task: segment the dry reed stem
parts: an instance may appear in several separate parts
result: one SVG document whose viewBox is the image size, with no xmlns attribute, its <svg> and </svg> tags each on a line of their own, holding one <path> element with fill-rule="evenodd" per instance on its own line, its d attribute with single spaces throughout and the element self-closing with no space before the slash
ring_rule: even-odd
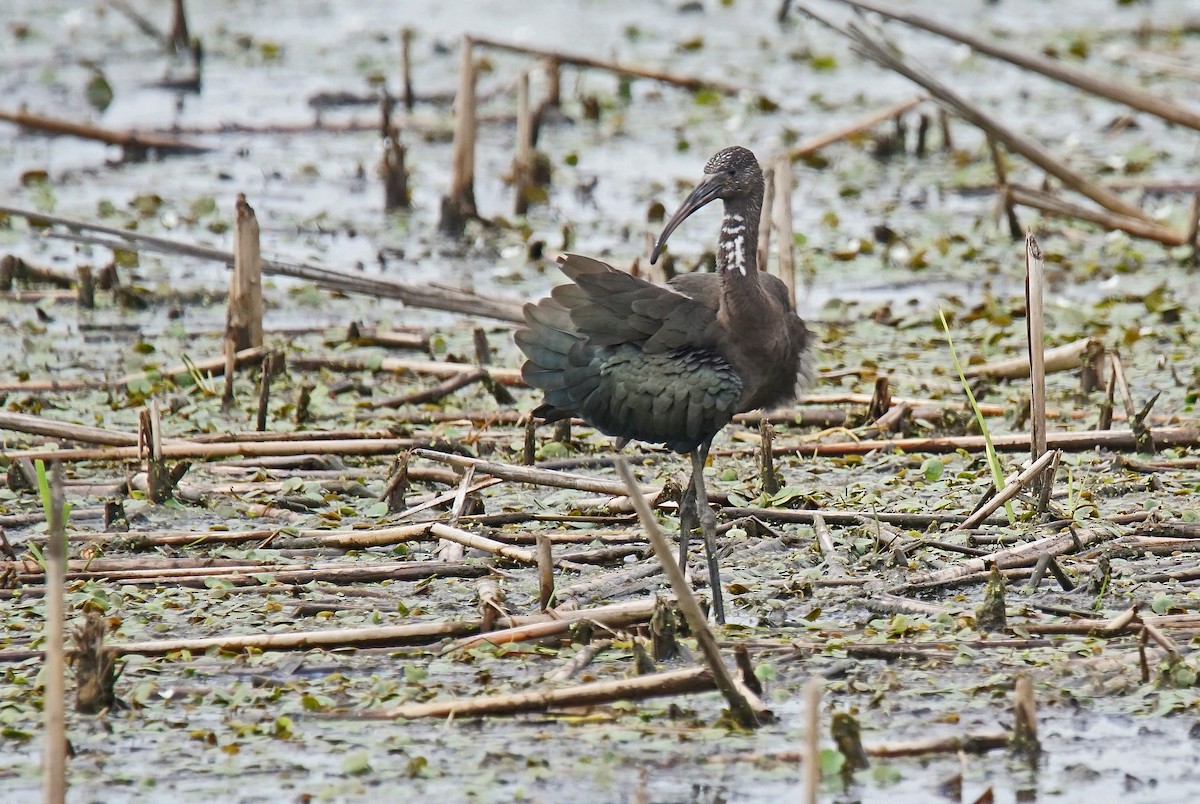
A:
<svg viewBox="0 0 1200 804">
<path fill-rule="evenodd" d="M 65 712 L 65 581 L 67 557 L 63 492 L 64 481 L 61 464 L 56 462 L 50 465 L 50 495 L 48 516 L 48 542 L 46 554 L 45 684 L 43 694 L 43 718 L 45 734 L 42 781 L 44 803 L 59 804 L 66 799 L 66 760 L 67 742 Z"/>
<path fill-rule="evenodd" d="M 1116 536 L 1108 527 L 1095 527 L 1046 537 L 1030 542 L 990 553 L 984 556 L 970 558 L 952 567 L 936 571 L 914 574 L 895 592 L 899 593 L 910 589 L 936 587 L 966 576 L 985 572 L 992 563 L 1002 568 L 1011 569 L 1033 565 L 1042 554 L 1056 556 L 1077 551 Z"/>
<path fill-rule="evenodd" d="M 352 373 L 367 371 L 402 374 L 407 373 L 446 378 L 453 378 L 467 376 L 475 380 L 481 369 L 471 364 L 428 360 L 418 360 L 391 358 L 375 361 L 363 359 L 301 356 L 289 360 L 291 367 L 300 370 L 325 370 Z M 519 370 L 495 367 L 485 372 L 502 385 L 517 387 L 525 386 Z"/>
<path fill-rule="evenodd" d="M 774 166 L 768 162 L 763 171 L 764 177 L 764 197 L 760 214 L 759 233 L 759 240 L 756 253 L 757 266 L 760 271 L 769 271 L 769 257 L 773 226 L 774 199 L 775 193 Z M 653 236 L 650 239 L 652 248 Z"/>
<path fill-rule="evenodd" d="M 455 98 L 454 132 L 451 180 L 447 195 L 443 197 L 439 228 L 442 232 L 454 236 L 461 235 L 468 220 L 478 216 L 474 194 L 475 150 L 477 132 L 476 113 L 476 87 L 477 71 L 473 55 L 473 39 L 465 34 L 461 40 L 458 86 Z"/>
<path fill-rule="evenodd" d="M 516 215 L 524 215 L 528 211 L 531 191 L 533 184 L 533 138 L 534 134 L 533 115 L 530 99 L 530 78 L 527 70 L 520 75 L 517 86 L 517 113 L 516 152 L 513 165 L 513 183 L 515 194 L 514 211 Z"/>
<path fill-rule="evenodd" d="M 423 449 L 414 449 L 413 456 L 464 468 L 473 464 L 479 474 L 485 474 L 513 482 L 526 483 L 552 487 L 573 489 L 590 493 L 624 496 L 627 492 L 626 486 L 618 482 L 563 472 L 495 462 Z M 643 486 L 639 488 L 642 495 L 653 496 L 661 493 L 662 487 Z"/>
<path fill-rule="evenodd" d="M 1101 343 L 1095 338 L 1084 338 L 1063 345 L 1042 351 L 1044 374 L 1079 370 L 1083 358 L 1090 348 Z M 968 377 L 992 377 L 998 379 L 1021 379 L 1030 377 L 1030 358 L 1027 356 L 966 367 L 963 373 Z"/>
<path fill-rule="evenodd" d="M 996 176 L 998 194 L 1006 217 L 1010 235 L 1014 240 L 1021 237 L 1022 232 L 1008 188 L 1007 173 L 1002 153 L 994 137 L 989 134 L 987 140 Z"/>
<path fill-rule="evenodd" d="M 254 210 L 247 202 L 244 194 L 238 193 L 235 206 L 234 247 L 234 265 L 230 280 L 227 320 L 227 338 L 233 340 L 238 351 L 262 346 L 263 337 L 262 330 L 263 305 L 262 288 L 262 272 L 259 225 Z"/>
<path fill-rule="evenodd" d="M 526 713 L 559 708 L 596 706 L 613 702 L 700 692 L 711 690 L 714 684 L 710 671 L 705 666 L 562 688 L 473 698 L 406 704 L 392 708 L 354 713 L 357 718 L 390 720 L 400 718 L 412 719 L 428 717 L 443 719 Z"/>
<path fill-rule="evenodd" d="M 466 291 L 401 282 L 385 277 L 346 273 L 312 265 L 263 259 L 263 273 L 305 280 L 327 289 L 376 297 L 398 299 L 408 306 L 480 316 L 518 323 L 523 321 L 522 305 L 515 301 L 483 297 Z M 65 227 L 76 232 L 96 232 L 104 237 L 75 238 L 112 248 L 150 251 L 169 254 L 183 254 L 201 259 L 213 260 L 229 266 L 233 262 L 232 254 L 218 249 L 174 240 L 9 206 L 0 206 L 0 213 Z"/>
<path fill-rule="evenodd" d="M 979 38 L 930 18 L 866 0 L 840 0 L 844 3 L 860 10 L 872 11 L 880 15 L 967 45 L 974 50 L 1108 99 L 1187 127 L 1200 131 L 1200 114 L 1148 93 L 1144 87 L 1129 87 L 1106 78 L 1094 70 L 1081 69 L 1062 60 L 1021 51 L 1003 44 L 995 37 Z"/>
<path fill-rule="evenodd" d="M 614 640 L 608 639 L 594 640 L 586 645 L 583 645 L 569 661 L 556 670 L 546 675 L 545 680 L 551 682 L 560 682 L 569 680 L 579 673 L 593 661 L 595 657 L 612 646 Z"/>
<path fill-rule="evenodd" d="M 831 131 L 804 141 L 790 149 L 787 154 L 788 158 L 793 161 L 809 156 L 831 144 L 862 133 L 913 108 L 927 100 L 929 96 L 923 92 L 905 100 L 900 101 L 885 108 L 871 112 Z"/>
<path fill-rule="evenodd" d="M 1036 706 L 1033 683 L 1028 675 L 1021 673 L 1016 677 L 1014 697 L 1014 729 L 1012 737 L 1012 744 L 1015 750 L 1031 758 L 1035 757 L 1040 751 L 1037 729 Z"/>
<path fill-rule="evenodd" d="M 643 78 L 658 81 L 694 91 L 707 89 L 730 95 L 741 93 L 743 88 L 720 82 L 675 74 L 656 69 L 627 65 L 577 54 L 563 52 L 506 42 L 486 37 L 477 37 L 473 40 L 477 45 L 505 51 L 527 55 L 558 65 L 570 65 L 578 67 L 603 70 L 633 78 Z"/>
<path fill-rule="evenodd" d="M 1036 463 L 1046 452 L 1046 432 L 1045 337 L 1043 303 L 1044 271 L 1041 249 L 1031 229 L 1026 233 L 1025 246 L 1025 257 L 1026 273 L 1025 290 L 1027 311 L 1026 318 L 1027 339 L 1031 386 L 1030 426 L 1031 430 L 1031 459 Z M 1041 499 L 1043 486 L 1052 483 L 1053 478 L 1041 473 L 1033 479 L 1033 489 L 1037 498 Z"/>
<path fill-rule="evenodd" d="M 806 804 L 818 804 L 818 791 L 821 775 L 819 743 L 821 707 L 821 699 L 824 683 L 822 678 L 816 676 L 806 681 L 803 692 L 805 717 L 805 740 L 802 752 L 801 771 L 803 778 L 803 786 L 802 801 Z"/>
<path fill-rule="evenodd" d="M 1068 187 L 1090 198 L 1109 210 L 1134 218 L 1149 220 L 1142 211 L 1126 202 L 1110 190 L 1072 170 L 1040 144 L 1020 134 L 997 120 L 947 86 L 925 70 L 906 61 L 902 52 L 894 45 L 852 23 L 843 28 L 824 19 L 810 10 L 802 7 L 805 14 L 848 37 L 854 44 L 854 49 L 873 61 L 898 73 L 920 85 L 943 105 L 962 118 L 994 137 L 1012 152 L 1017 153 L 1060 180 Z"/>
<path fill-rule="evenodd" d="M 50 134 L 70 136 L 116 145 L 135 152 L 155 150 L 165 153 L 204 153 L 210 151 L 208 147 L 167 135 L 129 131 L 120 131 L 23 111 L 0 110 L 0 121 L 6 121 L 22 127 Z"/>
<path fill-rule="evenodd" d="M 539 608 L 543 611 L 547 611 L 554 596 L 554 567 L 552 551 L 552 540 L 545 534 L 538 533 L 536 539 L 536 550 L 538 570 Z"/>
<path fill-rule="evenodd" d="M 726 667 L 712 630 L 682 570 L 672 554 L 671 548 L 659 527 L 650 508 L 640 493 L 639 485 L 628 464 L 623 460 L 616 462 L 616 468 L 625 485 L 637 511 L 638 516 L 662 568 L 670 583 L 678 604 L 705 659 L 714 682 L 728 703 L 732 717 L 742 728 L 756 728 L 764 717 L 770 716 L 762 702 L 739 681 Z"/>
<path fill-rule="evenodd" d="M 1164 225 L 1137 215 L 1130 215 L 1127 211 L 1123 214 L 1106 210 L 1086 207 L 1041 190 L 1020 185 L 1007 185 L 1007 201 L 1040 210 L 1045 213 L 1089 222 L 1111 230 L 1123 231 L 1134 236 L 1155 241 L 1171 247 L 1187 243 L 1186 235 Z"/>
<path fill-rule="evenodd" d="M 794 181 L 791 161 L 786 155 L 776 160 L 774 172 L 775 195 L 773 220 L 775 229 L 778 235 L 777 244 L 777 276 L 788 286 L 789 298 L 794 307 L 796 301 L 796 284 L 794 250 L 795 246 L 792 201 Z"/>
</svg>

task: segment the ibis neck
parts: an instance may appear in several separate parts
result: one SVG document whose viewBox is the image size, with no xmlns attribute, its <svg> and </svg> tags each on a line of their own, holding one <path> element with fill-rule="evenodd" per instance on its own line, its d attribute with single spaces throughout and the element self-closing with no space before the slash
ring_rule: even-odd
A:
<svg viewBox="0 0 1200 804">
<path fill-rule="evenodd" d="M 727 203 L 718 240 L 716 266 L 723 283 L 752 281 L 757 285 L 757 243 L 761 203 L 742 202 L 738 203 Z"/>
</svg>

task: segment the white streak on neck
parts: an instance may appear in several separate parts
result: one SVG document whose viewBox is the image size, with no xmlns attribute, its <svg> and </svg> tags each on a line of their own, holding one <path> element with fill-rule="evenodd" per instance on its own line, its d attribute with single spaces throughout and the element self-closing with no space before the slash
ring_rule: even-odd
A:
<svg viewBox="0 0 1200 804">
<path fill-rule="evenodd" d="M 725 216 L 722 227 L 722 234 L 726 239 L 722 240 L 721 245 L 725 253 L 725 259 L 722 263 L 723 270 L 733 267 L 737 269 L 743 276 L 747 275 L 745 248 L 745 220 L 742 215 L 734 213 Z"/>
</svg>

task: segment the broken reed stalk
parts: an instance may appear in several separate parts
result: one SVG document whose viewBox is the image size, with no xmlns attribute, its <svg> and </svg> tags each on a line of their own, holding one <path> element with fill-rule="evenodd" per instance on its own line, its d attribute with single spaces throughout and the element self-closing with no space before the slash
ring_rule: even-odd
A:
<svg viewBox="0 0 1200 804">
<path fill-rule="evenodd" d="M 270 384 L 273 374 L 275 356 L 272 351 L 265 356 L 260 374 L 260 385 L 257 409 L 255 430 L 259 432 L 266 431 L 270 394 Z"/>
<path fill-rule="evenodd" d="M 448 194 L 442 198 L 439 231 L 450 236 L 460 236 L 463 232 L 467 221 L 478 216 L 473 189 L 476 131 L 476 68 L 473 55 L 473 42 L 470 36 L 464 34 L 460 47 L 459 78 L 455 104 L 452 174 Z"/>
<path fill-rule="evenodd" d="M 773 226 L 774 197 L 775 193 L 774 166 L 768 163 L 764 169 L 764 195 L 759 224 L 759 241 L 756 254 L 758 268 L 762 271 L 769 271 L 769 255 Z"/>
<path fill-rule="evenodd" d="M 392 122 L 392 100 L 385 91 L 381 98 L 383 153 L 380 164 L 380 174 L 384 187 L 384 211 L 389 212 L 410 207 L 410 196 L 407 182 L 408 176 L 406 165 L 406 149 L 400 138 L 399 128 Z"/>
<path fill-rule="evenodd" d="M 184 0 L 173 0 L 172 9 L 172 23 L 166 37 L 166 50 L 178 53 L 189 53 L 191 39 L 188 25 Z"/>
<path fill-rule="evenodd" d="M 78 284 L 77 289 L 77 304 L 82 309 L 89 310 L 95 308 L 95 283 L 91 267 L 86 264 L 78 264 L 77 269 Z"/>
<path fill-rule="evenodd" d="M 492 578 L 483 578 L 477 584 L 477 596 L 481 620 L 481 631 L 485 633 L 493 630 L 496 616 L 503 613 L 502 603 L 505 598 L 497 580 Z"/>
<path fill-rule="evenodd" d="M 222 340 L 223 366 L 223 385 L 221 401 L 221 410 L 226 413 L 231 410 L 234 400 L 234 385 L 237 362 L 237 351 L 233 339 L 225 336 Z"/>
<path fill-rule="evenodd" d="M 140 444 L 138 448 L 145 461 L 145 470 L 150 499 L 156 503 L 162 503 L 171 496 L 172 484 L 169 470 L 163 456 L 163 443 L 161 433 L 161 419 L 158 399 L 152 399 L 149 407 L 141 410 L 139 415 L 140 433 L 139 431 Z"/>
<path fill-rule="evenodd" d="M 43 697 L 45 740 L 43 763 L 43 801 L 49 804 L 60 804 L 65 801 L 67 740 L 65 717 L 65 579 L 67 560 L 67 545 L 63 491 L 64 483 L 62 465 L 56 461 L 50 465 L 49 485 L 41 489 L 48 525 L 48 541 L 46 555 L 45 683 Z M 42 471 L 39 483 L 46 477 Z"/>
<path fill-rule="evenodd" d="M 845 564 L 833 541 L 832 536 L 823 516 L 815 511 L 812 518 L 812 526 L 816 535 L 819 547 L 828 568 L 828 575 L 832 577 L 843 577 L 846 573 Z"/>
<path fill-rule="evenodd" d="M 538 569 L 539 591 L 539 607 L 544 612 L 549 610 L 554 594 L 554 567 L 552 553 L 552 541 L 546 534 L 539 533 L 536 537 L 536 548 Z"/>
<path fill-rule="evenodd" d="M 1045 476 L 1047 468 L 1057 462 L 1060 453 L 1056 450 L 1052 452 L 1044 452 L 1028 467 L 1018 474 L 1009 477 L 995 495 L 969 515 L 963 522 L 956 526 L 954 530 L 965 530 L 977 527 L 996 510 L 1018 495 L 1022 490 L 1028 488 L 1030 492 L 1040 497 L 1042 487 L 1038 485 Z"/>
<path fill-rule="evenodd" d="M 451 527 L 456 527 L 463 511 L 469 490 L 473 483 L 475 467 L 469 466 L 464 472 L 457 488 L 447 524 Z M 446 539 L 440 539 L 436 554 L 440 560 L 449 561 L 461 560 L 465 553 L 465 548 L 461 543 Z"/>
<path fill-rule="evenodd" d="M 1036 704 L 1033 683 L 1029 676 L 1023 673 L 1017 676 L 1015 683 L 1014 706 L 1014 727 L 1012 739 L 1013 750 L 1033 760 L 1041 751 L 1037 733 Z"/>
<path fill-rule="evenodd" d="M 1036 142 L 1018 133 L 994 118 L 937 79 L 923 68 L 907 61 L 903 53 L 894 43 L 886 42 L 852 22 L 843 28 L 819 16 L 810 9 L 801 7 L 807 16 L 848 37 L 853 43 L 854 49 L 869 59 L 904 76 L 922 87 L 943 105 L 963 119 L 991 135 L 1010 151 L 1021 155 L 1061 181 L 1069 188 L 1086 196 L 1107 209 L 1135 219 L 1149 220 L 1142 211 L 1126 202 L 1107 188 L 1066 167 L 1063 161 Z"/>
<path fill-rule="evenodd" d="M 1159 117 L 1169 122 L 1200 130 L 1200 115 L 1147 92 L 1141 87 L 1129 87 L 1107 79 L 1094 70 L 1080 69 L 1060 59 L 1054 59 L 1035 53 L 1027 53 L 1001 44 L 995 37 L 979 38 L 933 19 L 865 0 L 840 0 L 846 4 L 860 10 L 872 11 L 883 16 L 964 44 L 979 52 L 1008 62 L 1086 91 Z"/>
<path fill-rule="evenodd" d="M 1026 273 L 1025 290 L 1027 310 L 1026 319 L 1031 386 L 1030 424 L 1031 428 L 1031 460 L 1038 461 L 1046 451 L 1047 431 L 1046 411 L 1044 311 L 1043 307 L 1044 285 L 1044 266 L 1041 249 L 1031 228 L 1025 237 L 1025 257 Z M 1043 473 L 1033 480 L 1032 490 L 1035 497 L 1040 500 L 1045 485 L 1053 481 Z"/>
<path fill-rule="evenodd" d="M 997 182 L 997 192 L 1007 220 L 1010 235 L 1015 240 L 1020 238 L 1022 231 L 1008 187 L 1007 173 L 1002 153 L 994 137 L 988 134 L 987 141 L 992 160 Z"/>
<path fill-rule="evenodd" d="M 515 195 L 514 211 L 516 215 L 525 215 L 528 211 L 533 182 L 533 119 L 530 98 L 530 77 L 527 70 L 520 75 L 517 86 L 516 151 L 512 170 Z"/>
<path fill-rule="evenodd" d="M 792 162 L 811 155 L 829 145 L 862 133 L 917 106 L 927 100 L 929 96 L 925 93 L 921 93 L 882 109 L 871 112 L 829 132 L 806 140 L 790 149 L 786 155 Z M 760 261 L 760 266 L 764 264 Z"/>
<path fill-rule="evenodd" d="M 775 192 L 774 205 L 774 226 L 777 233 L 777 275 L 784 282 L 788 289 L 790 302 L 794 307 L 796 300 L 796 286 L 794 248 L 794 230 L 792 200 L 794 181 L 791 160 L 785 156 L 776 160 L 774 175 Z"/>
<path fill-rule="evenodd" d="M 801 770 L 804 781 L 802 800 L 805 804 L 817 804 L 820 775 L 819 736 L 821 699 L 823 688 L 823 679 L 817 676 L 808 680 L 804 686 L 805 716 L 805 740 L 802 756 L 802 766 Z"/>
<path fill-rule="evenodd" d="M 778 493 L 780 489 L 779 478 L 775 471 L 772 448 L 774 429 L 769 419 L 763 418 L 759 423 L 760 446 L 760 473 L 762 492 L 766 497 L 771 497 Z"/>
<path fill-rule="evenodd" d="M 731 715 L 736 723 L 743 728 L 757 728 L 761 718 L 768 715 L 761 701 L 731 674 L 725 664 L 707 619 L 675 558 L 649 507 L 640 492 L 640 488 L 627 462 L 622 459 L 615 463 L 616 470 L 624 482 L 642 525 L 676 597 L 679 607 L 699 645 L 713 679 L 729 705 Z"/>
<path fill-rule="evenodd" d="M 406 27 L 401 30 L 400 37 L 401 48 L 402 98 L 406 111 L 412 113 L 415 102 L 411 72 L 411 48 L 414 32 L 412 28 Z"/>
<path fill-rule="evenodd" d="M 263 346 L 263 326 L 262 268 L 260 242 L 260 229 L 253 209 L 247 202 L 244 194 L 239 193 L 235 204 L 234 265 L 230 280 L 226 329 L 226 338 L 232 340 L 237 351 Z"/>
<path fill-rule="evenodd" d="M 196 375 L 220 376 L 225 372 L 227 358 L 223 356 L 192 362 L 186 362 L 158 370 L 134 373 L 114 380 L 103 379 L 0 382 L 0 391 L 19 391 L 32 393 L 81 390 L 97 388 L 119 390 L 133 383 L 148 380 L 154 382 L 166 377 L 176 381 Z M 260 362 L 266 354 L 266 349 L 253 348 L 237 352 L 234 356 L 234 365 L 238 367 Z"/>
</svg>

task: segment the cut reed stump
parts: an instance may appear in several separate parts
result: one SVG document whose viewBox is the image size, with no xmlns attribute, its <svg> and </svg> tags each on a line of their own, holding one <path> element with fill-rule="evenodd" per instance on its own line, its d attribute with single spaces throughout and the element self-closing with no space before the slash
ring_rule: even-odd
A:
<svg viewBox="0 0 1200 804">
<path fill-rule="evenodd" d="M 442 198 L 439 231 L 451 236 L 461 236 L 468 221 L 478 217 L 473 188 L 476 129 L 476 67 L 473 56 L 473 42 L 470 36 L 463 36 L 461 46 L 458 90 L 456 96 L 452 175 L 448 194 Z"/>
<path fill-rule="evenodd" d="M 236 351 L 263 346 L 262 318 L 263 312 L 261 251 L 259 239 L 260 231 L 254 210 L 247 202 L 244 194 L 238 194 L 235 208 L 235 238 L 234 269 L 231 276 L 227 315 L 226 338 L 232 341 Z"/>
</svg>

